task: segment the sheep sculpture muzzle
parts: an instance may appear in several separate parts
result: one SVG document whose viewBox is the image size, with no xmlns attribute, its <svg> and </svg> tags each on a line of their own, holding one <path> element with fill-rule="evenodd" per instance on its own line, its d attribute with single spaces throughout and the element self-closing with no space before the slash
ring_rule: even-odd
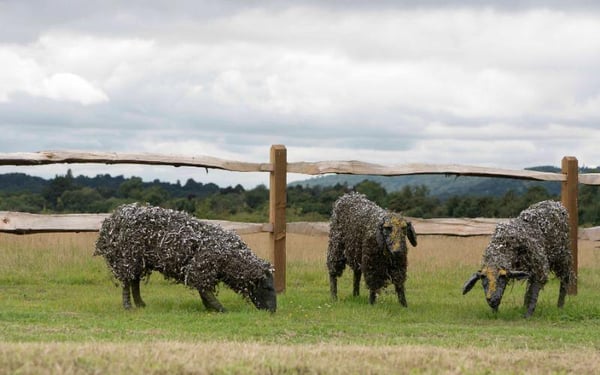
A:
<svg viewBox="0 0 600 375">
<path fill-rule="evenodd" d="M 481 281 L 486 299 L 487 302 L 494 312 L 497 312 L 503 296 L 504 291 L 510 279 L 522 280 L 529 277 L 529 273 L 520 271 L 511 271 L 489 267 L 484 267 L 484 268 L 473 274 L 469 280 L 463 285 L 463 295 L 469 292 L 480 279 Z"/>
<path fill-rule="evenodd" d="M 272 313 L 276 312 L 277 304 L 276 300 L 277 296 L 274 286 L 273 270 L 270 270 L 265 273 L 265 277 L 258 282 L 254 289 L 249 293 L 249 297 L 255 307 L 262 310 L 266 310 Z"/>
</svg>

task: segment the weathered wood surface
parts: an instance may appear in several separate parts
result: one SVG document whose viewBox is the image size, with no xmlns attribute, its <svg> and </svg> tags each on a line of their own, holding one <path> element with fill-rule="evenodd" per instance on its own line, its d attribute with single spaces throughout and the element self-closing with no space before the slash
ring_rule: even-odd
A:
<svg viewBox="0 0 600 375">
<path fill-rule="evenodd" d="M 91 232 L 99 230 L 103 221 L 109 214 L 69 214 L 59 215 L 35 214 L 0 211 L 0 232 L 21 234 L 51 232 Z M 413 224 L 418 235 L 443 235 L 464 236 L 491 235 L 497 223 L 507 219 L 489 219 L 485 218 L 469 219 L 458 219 L 448 218 L 428 219 L 408 218 Z M 268 232 L 272 232 L 273 226 L 268 223 L 247 223 L 218 220 L 203 220 L 203 221 L 220 225 L 227 230 L 232 230 L 240 234 L 248 234 Z M 287 224 L 285 232 L 290 233 L 314 236 L 327 236 L 329 232 L 329 222 L 292 222 Z M 600 241 L 600 226 L 591 228 L 579 228 L 578 238 L 584 240 Z"/>
<path fill-rule="evenodd" d="M 587 173 L 583 174 L 579 174 L 579 178 L 578 179 L 579 183 L 589 185 L 600 185 L 600 173 Z"/>
<path fill-rule="evenodd" d="M 67 163 L 135 164 L 183 166 L 211 168 L 242 172 L 263 172 L 270 171 L 272 167 L 270 163 L 251 163 L 221 159 L 208 156 L 189 156 L 169 155 L 150 153 L 127 153 L 105 152 L 61 151 L 42 151 L 33 153 L 0 153 L 0 165 L 37 165 Z"/>
<path fill-rule="evenodd" d="M 358 161 L 323 161 L 319 162 L 300 162 L 288 163 L 288 172 L 313 175 L 331 173 L 345 174 L 374 175 L 381 175 L 390 176 L 424 174 L 440 174 L 464 176 L 495 177 L 504 177 L 529 180 L 552 181 L 563 181 L 567 178 L 562 173 L 553 173 L 524 170 L 514 170 L 473 166 L 468 166 L 452 164 L 441 165 L 415 163 L 409 164 L 385 165 L 375 164 Z"/>
<path fill-rule="evenodd" d="M 579 225 L 578 214 L 578 196 L 579 172 L 578 161 L 576 157 L 570 156 L 564 156 L 561 162 L 561 172 L 566 175 L 567 179 L 561 183 L 561 202 L 569 214 L 568 221 L 570 245 L 572 256 L 572 267 L 575 278 L 575 282 L 570 284 L 568 290 L 568 294 L 576 296 L 578 287 L 577 283 L 578 267 L 578 259 L 579 255 L 578 248 L 578 229 Z"/>
<path fill-rule="evenodd" d="M 578 234 L 578 238 L 582 240 L 599 241 L 600 241 L 600 227 L 594 227 L 590 228 L 579 228 Z"/>
<path fill-rule="evenodd" d="M 41 214 L 32 214 L 28 213 L 0 211 L 0 232 L 10 232 L 19 234 L 52 232 L 80 232 L 99 231 L 102 221 L 110 214 L 55 214 L 51 215 Z"/>
<path fill-rule="evenodd" d="M 14 212 L 0 211 L 0 232 L 6 232 L 18 234 L 40 233 L 51 232 L 90 232 L 99 231 L 103 221 L 110 214 L 33 214 L 18 212 Z M 272 225 L 267 223 L 246 223 L 217 220 L 202 220 L 206 222 L 217 224 L 228 230 L 232 230 L 240 234 L 248 234 L 266 232 L 272 231 Z"/>
<path fill-rule="evenodd" d="M 429 219 L 407 218 L 407 220 L 411 221 L 418 235 L 442 235 L 465 236 L 488 235 L 492 234 L 498 222 L 506 219 L 488 219 L 484 218 L 472 219 L 459 219 L 449 218 Z M 309 235 L 328 235 L 329 231 L 329 225 L 325 222 L 297 222 L 288 224 L 288 233 L 293 233 Z"/>
<path fill-rule="evenodd" d="M 270 174 L 269 203 L 269 220 L 272 225 L 272 230 L 269 241 L 271 258 L 273 261 L 273 266 L 277 271 L 274 275 L 274 284 L 276 292 L 281 293 L 285 291 L 286 283 L 286 218 L 287 196 L 286 192 L 287 180 L 287 151 L 284 145 L 272 145 L 270 152 L 270 161 L 273 169 Z"/>
<path fill-rule="evenodd" d="M 271 163 L 253 163 L 223 159 L 202 155 L 192 156 L 170 155 L 151 153 L 127 153 L 105 152 L 69 151 L 42 151 L 29 153 L 0 153 L 0 165 L 38 165 L 68 163 L 130 164 L 162 165 L 198 167 L 220 169 L 241 172 L 271 172 L 273 167 Z M 567 178 L 563 174 L 523 170 L 514 170 L 450 164 L 442 164 L 438 165 L 417 163 L 407 164 L 383 165 L 358 161 L 322 161 L 318 162 L 293 162 L 287 164 L 287 172 L 314 175 L 331 173 L 348 174 L 380 175 L 391 176 L 425 174 L 442 174 L 462 176 L 499 177 L 546 181 L 563 181 Z M 600 173 L 579 174 L 579 182 L 588 185 L 600 185 Z"/>
</svg>

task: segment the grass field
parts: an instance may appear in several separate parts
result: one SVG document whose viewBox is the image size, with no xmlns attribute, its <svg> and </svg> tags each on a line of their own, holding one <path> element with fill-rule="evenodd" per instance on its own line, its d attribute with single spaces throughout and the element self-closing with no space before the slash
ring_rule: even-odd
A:
<svg viewBox="0 0 600 375">
<path fill-rule="evenodd" d="M 359 299 L 351 297 L 351 279 L 348 271 L 340 281 L 340 301 L 329 300 L 327 272 L 324 265 L 326 238 L 288 235 L 287 291 L 279 296 L 277 313 L 271 314 L 257 310 L 225 287 L 221 288 L 218 297 L 229 312 L 222 315 L 205 311 L 195 291 L 166 281 L 156 273 L 141 288 L 148 307 L 127 312 L 121 308 L 120 293 L 101 258 L 92 257 L 96 233 L 17 236 L 0 233 L 0 373 L 55 373 L 78 374 L 112 373 L 135 374 L 249 373 L 306 374 L 335 373 L 597 373 L 600 369 L 600 251 L 593 242 L 580 241 L 580 275 L 578 296 L 569 296 L 564 310 L 555 308 L 559 284 L 553 279 L 541 294 L 537 309 L 532 319 L 522 319 L 523 284 L 508 287 L 498 315 L 490 311 L 479 286 L 465 297 L 461 295 L 462 282 L 478 267 L 482 250 L 488 241 L 486 237 L 463 237 L 421 236 L 418 248 L 410 248 L 409 280 L 406 285 L 409 308 L 400 307 L 390 287 L 373 307 L 368 304 L 365 291 Z M 255 251 L 266 258 L 266 235 L 249 235 L 244 238 Z"/>
</svg>

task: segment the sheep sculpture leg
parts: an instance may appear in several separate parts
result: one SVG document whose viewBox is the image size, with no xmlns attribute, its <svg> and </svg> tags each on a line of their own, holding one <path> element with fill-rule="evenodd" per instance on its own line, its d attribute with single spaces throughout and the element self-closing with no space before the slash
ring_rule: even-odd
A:
<svg viewBox="0 0 600 375">
<path fill-rule="evenodd" d="M 362 274 L 361 270 L 355 270 L 353 276 L 353 296 L 357 297 L 358 295 L 359 297 L 360 289 L 360 283 Z"/>
<path fill-rule="evenodd" d="M 369 302 L 371 305 L 375 304 L 377 296 L 377 292 L 373 290 L 370 290 L 369 298 Z"/>
<path fill-rule="evenodd" d="M 398 298 L 399 303 L 404 307 L 407 307 L 407 303 L 405 295 L 404 285 L 397 285 L 396 288 L 396 290 Z"/>
<path fill-rule="evenodd" d="M 218 312 L 225 312 L 225 309 L 217 299 L 212 292 L 206 291 L 199 291 L 200 296 L 203 304 L 206 308 L 208 310 L 210 310 Z"/>
<path fill-rule="evenodd" d="M 332 300 L 337 300 L 337 276 L 335 275 L 331 275 L 330 273 L 330 293 Z"/>
<path fill-rule="evenodd" d="M 535 309 L 537 302 L 540 290 L 542 289 L 541 284 L 537 282 L 529 280 L 527 286 L 525 295 L 524 304 L 527 309 L 525 316 L 527 318 L 531 317 Z"/>
<path fill-rule="evenodd" d="M 135 305 L 142 308 L 146 306 L 145 302 L 142 300 L 140 292 L 140 279 L 138 278 L 139 279 L 134 279 L 131 283 L 131 290 L 132 292 Z"/>
<path fill-rule="evenodd" d="M 131 294 L 130 287 L 130 283 L 129 281 L 125 281 L 123 282 L 122 295 L 122 302 L 124 309 L 131 309 L 131 305 L 130 298 Z"/>
<path fill-rule="evenodd" d="M 142 300 L 140 292 L 140 279 L 136 279 L 132 280 L 128 280 L 123 282 L 122 295 L 122 304 L 125 309 L 132 309 L 131 300 L 131 294 L 133 294 L 134 303 L 138 307 L 145 307 L 146 305 L 144 301 Z"/>
<path fill-rule="evenodd" d="M 570 281 L 561 279 L 559 293 L 558 301 L 557 305 L 560 309 L 564 306 L 566 294 L 567 294 L 569 283 L 569 282 Z"/>
</svg>

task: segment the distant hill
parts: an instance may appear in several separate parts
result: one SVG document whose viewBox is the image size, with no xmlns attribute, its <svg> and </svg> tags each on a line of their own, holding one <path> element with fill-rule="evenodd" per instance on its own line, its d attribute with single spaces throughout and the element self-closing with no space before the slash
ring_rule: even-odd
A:
<svg viewBox="0 0 600 375">
<path fill-rule="evenodd" d="M 0 191 L 11 193 L 21 192 L 34 193 L 41 193 L 45 187 L 49 184 L 49 181 L 39 177 L 30 176 L 23 173 L 9 173 L 0 175 Z"/>
<path fill-rule="evenodd" d="M 290 186 L 320 187 L 333 186 L 339 184 L 351 187 L 366 179 L 377 182 L 389 192 L 401 190 L 407 186 L 418 186 L 423 185 L 427 187 L 431 196 L 444 200 L 452 196 L 501 196 L 511 189 L 518 194 L 523 193 L 533 186 L 543 186 L 552 195 L 560 194 L 560 182 L 547 182 L 529 181 L 505 178 L 433 175 L 383 176 L 361 175 L 326 175 L 290 183 Z M 18 192 L 40 194 L 54 181 L 21 173 L 0 174 L 0 192 L 11 193 Z M 157 180 L 150 182 L 143 182 L 138 178 L 143 188 L 159 187 L 170 193 L 174 197 L 196 197 L 201 198 L 219 191 L 220 187 L 212 183 L 203 184 L 190 179 L 185 184 L 164 182 Z M 124 182 L 133 179 L 120 176 L 111 176 L 106 174 L 93 177 L 82 176 L 72 177 L 74 184 L 80 187 L 88 187 L 96 189 L 102 193 L 116 192 Z M 560 172 L 560 168 L 549 166 L 538 166 L 526 169 L 544 172 Z M 598 167 L 593 169 L 582 167 L 580 173 L 600 172 Z"/>
<path fill-rule="evenodd" d="M 174 197 L 204 197 L 219 191 L 219 187 L 215 184 L 211 183 L 204 184 L 190 179 L 183 185 L 176 183 L 163 182 L 156 180 L 149 182 L 142 182 L 139 177 L 127 178 L 121 175 L 117 176 L 112 176 L 108 174 L 94 176 L 93 178 L 81 175 L 72 178 L 73 184 L 79 187 L 87 187 L 95 189 L 102 193 L 116 192 L 124 182 L 134 179 L 138 179 L 142 188 L 159 187 L 170 193 Z M 32 176 L 22 173 L 7 173 L 5 174 L 0 174 L 0 192 L 7 193 L 23 193 L 42 194 L 47 187 L 49 187 L 54 179 L 46 179 L 39 177 Z"/>
<path fill-rule="evenodd" d="M 416 186 L 425 185 L 429 190 L 431 196 L 444 200 L 452 196 L 503 196 L 509 189 L 519 194 L 534 186 L 543 186 L 552 195 L 560 195 L 561 184 L 557 182 L 529 181 L 506 178 L 478 177 L 464 176 L 424 175 L 392 176 L 354 175 L 326 175 L 290 183 L 290 185 L 298 185 L 307 187 L 345 185 L 351 187 L 367 179 L 378 183 L 389 192 L 401 190 L 407 186 Z M 539 166 L 526 169 L 545 172 L 560 172 L 559 168 L 548 166 Z"/>
</svg>

